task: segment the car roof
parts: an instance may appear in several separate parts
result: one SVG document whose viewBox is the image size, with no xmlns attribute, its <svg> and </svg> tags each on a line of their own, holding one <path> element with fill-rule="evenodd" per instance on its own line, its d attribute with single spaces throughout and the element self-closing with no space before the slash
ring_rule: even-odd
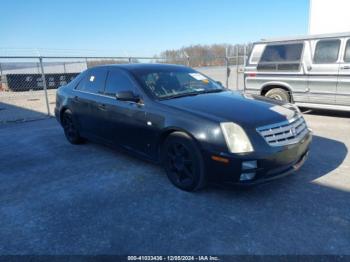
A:
<svg viewBox="0 0 350 262">
<path fill-rule="evenodd" d="M 156 71 L 159 70 L 177 70 L 181 69 L 182 70 L 187 68 L 190 69 L 188 67 L 181 65 L 167 64 L 147 63 L 135 63 L 131 64 L 118 64 L 102 65 L 97 67 L 105 67 L 114 68 L 112 67 L 124 69 L 129 71 L 148 70 Z"/>
</svg>

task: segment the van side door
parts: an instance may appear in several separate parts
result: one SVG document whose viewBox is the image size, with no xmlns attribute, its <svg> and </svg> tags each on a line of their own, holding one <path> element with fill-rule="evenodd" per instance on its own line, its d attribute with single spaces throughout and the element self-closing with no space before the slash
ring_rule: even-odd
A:
<svg viewBox="0 0 350 262">
<path fill-rule="evenodd" d="M 338 83 L 337 87 L 336 102 L 337 105 L 343 105 L 350 106 L 350 38 L 345 40 L 345 46 L 344 53 L 342 56 L 339 71 Z"/>
<path fill-rule="evenodd" d="M 308 66 L 307 71 L 309 76 L 308 80 L 309 98 L 309 103 L 331 104 L 335 104 L 336 91 L 338 78 L 339 64 L 339 56 L 341 43 L 341 39 L 324 39 L 318 40 L 311 41 L 312 50 L 313 50 L 312 64 Z"/>
</svg>

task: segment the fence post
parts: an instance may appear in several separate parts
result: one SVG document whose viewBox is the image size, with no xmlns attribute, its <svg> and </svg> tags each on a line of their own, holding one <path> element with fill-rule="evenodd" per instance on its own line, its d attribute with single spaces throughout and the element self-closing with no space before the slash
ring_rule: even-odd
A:
<svg viewBox="0 0 350 262">
<path fill-rule="evenodd" d="M 87 70 L 88 68 L 88 58 L 85 58 L 86 68 Z"/>
<path fill-rule="evenodd" d="M 225 52 L 225 57 L 226 73 L 226 88 L 229 88 L 229 80 L 230 70 L 229 66 L 228 51 L 228 47 L 226 47 Z"/>
<path fill-rule="evenodd" d="M 247 47 L 248 46 L 244 45 L 244 52 L 243 65 L 245 69 L 246 63 L 246 57 L 247 53 L 246 55 L 247 49 L 246 51 Z"/>
<path fill-rule="evenodd" d="M 132 62 L 132 58 L 130 57 L 128 59 L 130 65 Z"/>
<path fill-rule="evenodd" d="M 190 57 L 188 56 L 186 57 L 187 61 L 187 66 L 190 67 Z"/>
<path fill-rule="evenodd" d="M 2 71 L 2 66 L 0 62 L 0 91 L 3 91 L 3 87 L 2 80 L 3 82 Z"/>
<path fill-rule="evenodd" d="M 50 113 L 50 111 L 48 97 L 47 88 L 47 84 L 45 76 L 43 64 L 42 57 L 39 57 L 40 64 L 41 70 L 42 79 L 43 83 L 43 87 L 45 96 L 46 103 L 48 116 L 52 115 Z"/>
<path fill-rule="evenodd" d="M 238 62 L 239 58 L 239 47 L 237 44 L 236 49 L 236 90 L 240 89 L 239 88 L 238 86 L 239 82 L 239 60 Z"/>
</svg>

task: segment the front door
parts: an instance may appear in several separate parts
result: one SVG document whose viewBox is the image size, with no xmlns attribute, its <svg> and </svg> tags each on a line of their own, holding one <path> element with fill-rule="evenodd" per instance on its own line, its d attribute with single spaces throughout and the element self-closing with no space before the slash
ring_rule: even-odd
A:
<svg viewBox="0 0 350 262">
<path fill-rule="evenodd" d="M 339 65 L 339 54 L 341 42 L 340 39 L 328 39 L 326 40 L 319 40 L 313 42 L 314 50 L 312 62 L 308 69 L 308 73 L 309 77 L 308 81 L 309 95 L 309 102 L 312 103 L 331 104 L 335 104 L 336 98 L 336 93 L 338 77 Z"/>
<path fill-rule="evenodd" d="M 101 99 L 103 108 L 103 130 L 104 138 L 108 141 L 139 152 L 144 154 L 147 150 L 147 132 L 145 132 L 148 127 L 146 117 L 145 107 L 142 103 L 138 103 L 126 101 L 121 101 L 116 99 L 116 93 L 119 91 L 131 91 L 135 94 L 139 95 L 140 91 L 137 84 L 127 72 L 121 69 L 115 68 L 111 68 L 108 72 L 105 89 L 103 94 L 104 98 Z"/>
</svg>

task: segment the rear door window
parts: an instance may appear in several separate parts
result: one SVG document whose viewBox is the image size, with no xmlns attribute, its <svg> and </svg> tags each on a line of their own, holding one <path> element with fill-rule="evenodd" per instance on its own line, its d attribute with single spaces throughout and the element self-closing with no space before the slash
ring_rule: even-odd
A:
<svg viewBox="0 0 350 262">
<path fill-rule="evenodd" d="M 338 57 L 340 46 L 340 40 L 338 39 L 334 39 L 332 40 L 321 40 L 317 42 L 314 54 L 314 63 L 319 64 L 323 64 L 336 63 L 338 59 Z"/>
<path fill-rule="evenodd" d="M 132 80 L 128 74 L 122 70 L 118 69 L 114 69 L 109 71 L 106 83 L 105 94 L 106 95 L 111 96 L 115 96 L 118 91 L 131 91 L 135 92 L 135 86 Z"/>
<path fill-rule="evenodd" d="M 85 78 L 80 82 L 76 89 L 85 92 L 97 94 L 98 93 L 102 93 L 104 89 L 107 74 L 107 70 L 104 68 L 96 68 L 89 70 L 86 74 Z"/>
</svg>

